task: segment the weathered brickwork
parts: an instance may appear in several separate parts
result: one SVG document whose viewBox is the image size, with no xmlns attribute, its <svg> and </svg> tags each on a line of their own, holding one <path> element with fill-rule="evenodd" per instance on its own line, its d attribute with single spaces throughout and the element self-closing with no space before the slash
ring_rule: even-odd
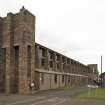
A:
<svg viewBox="0 0 105 105">
<path fill-rule="evenodd" d="M 10 93 L 27 94 L 30 92 L 30 84 L 33 83 L 35 84 L 34 89 L 37 90 L 41 90 L 52 89 L 65 86 L 86 86 L 88 82 L 89 75 L 93 75 L 93 73 L 92 69 L 85 65 L 73 59 L 67 57 L 57 52 L 43 46 L 39 44 L 35 43 L 35 16 L 23 7 L 17 14 L 9 13 L 8 13 L 6 17 L 2 18 L 0 16 L 0 92 Z"/>
<path fill-rule="evenodd" d="M 3 21 L 1 17 L 0 18 L 0 85 L 1 83 L 0 90 L 3 91 L 4 91 L 3 86 L 4 88 L 3 84 L 3 80 L 4 82 L 3 77 L 2 64 L 2 51 L 1 47 L 2 43 L 2 21 Z"/>
<path fill-rule="evenodd" d="M 2 64 L 5 64 L 5 70 L 3 69 L 1 70 L 0 71 L 5 71 L 5 76 L 6 77 L 1 77 L 5 79 L 5 85 L 4 89 L 6 93 L 14 93 L 27 94 L 29 91 L 29 82 L 33 81 L 34 77 L 33 77 L 35 66 L 35 16 L 30 13 L 30 12 L 23 8 L 22 8 L 19 13 L 16 14 L 8 13 L 7 16 L 2 19 L 0 19 L 0 39 L 2 43 L 0 43 L 0 48 L 5 49 L 5 63 Z M 28 60 L 30 56 L 27 59 L 28 53 L 28 48 L 30 48 L 30 55 L 32 55 L 31 61 Z M 28 71 L 30 71 L 30 75 L 28 76 L 27 76 Z M 3 66 L 0 67 L 3 68 Z"/>
</svg>

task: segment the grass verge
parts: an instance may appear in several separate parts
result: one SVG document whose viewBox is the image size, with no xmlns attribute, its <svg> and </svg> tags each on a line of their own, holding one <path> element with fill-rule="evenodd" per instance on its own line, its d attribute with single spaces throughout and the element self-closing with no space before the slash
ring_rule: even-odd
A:
<svg viewBox="0 0 105 105">
<path fill-rule="evenodd" d="M 104 100 L 105 102 L 105 88 L 91 89 L 93 88 L 89 89 L 76 95 L 71 97 L 71 99 L 80 100 Z"/>
</svg>

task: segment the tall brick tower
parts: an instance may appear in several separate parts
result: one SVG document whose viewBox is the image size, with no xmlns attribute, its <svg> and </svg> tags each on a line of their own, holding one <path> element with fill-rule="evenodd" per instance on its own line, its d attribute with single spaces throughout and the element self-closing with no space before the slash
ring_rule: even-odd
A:
<svg viewBox="0 0 105 105">
<path fill-rule="evenodd" d="M 26 94 L 29 93 L 29 83 L 31 83 L 32 82 L 34 78 L 35 60 L 35 16 L 23 7 L 24 8 L 20 9 L 20 12 L 16 14 L 10 13 L 7 14 L 7 17 L 1 18 L 0 19 L 0 57 L 0 90 L 1 92 L 12 93 Z"/>
</svg>

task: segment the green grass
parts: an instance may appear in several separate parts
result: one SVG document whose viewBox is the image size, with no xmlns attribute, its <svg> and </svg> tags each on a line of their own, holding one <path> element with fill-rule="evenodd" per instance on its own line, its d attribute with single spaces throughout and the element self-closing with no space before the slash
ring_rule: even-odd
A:
<svg viewBox="0 0 105 105">
<path fill-rule="evenodd" d="M 100 88 L 96 89 L 89 89 L 85 91 L 80 93 L 77 95 L 72 97 L 72 99 L 82 100 L 86 99 L 84 100 L 105 100 L 105 88 Z"/>
</svg>

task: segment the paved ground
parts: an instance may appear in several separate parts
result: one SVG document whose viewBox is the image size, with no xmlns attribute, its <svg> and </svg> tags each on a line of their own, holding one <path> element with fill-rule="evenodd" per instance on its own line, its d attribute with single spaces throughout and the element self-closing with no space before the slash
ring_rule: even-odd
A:
<svg viewBox="0 0 105 105">
<path fill-rule="evenodd" d="M 62 90 L 49 90 L 47 91 L 39 92 L 33 95 L 25 96 L 15 95 L 11 95 L 7 96 L 7 95 L 0 94 L 0 105 L 105 105 L 105 101 L 74 101 L 67 97 L 69 97 L 73 95 L 73 94 L 78 92 L 78 90 L 74 91 L 76 92 L 71 91 L 67 91 L 66 89 L 66 91 Z"/>
</svg>

